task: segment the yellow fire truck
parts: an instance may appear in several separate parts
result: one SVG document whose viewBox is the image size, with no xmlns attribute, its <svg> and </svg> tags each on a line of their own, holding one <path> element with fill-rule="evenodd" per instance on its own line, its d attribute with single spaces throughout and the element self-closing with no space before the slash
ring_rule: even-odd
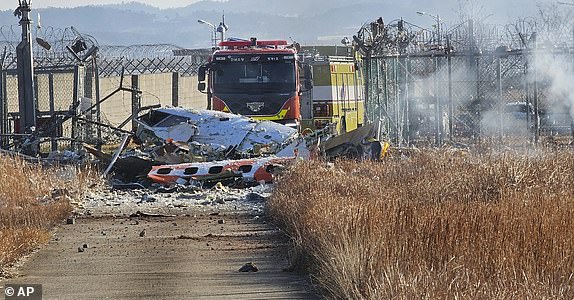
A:
<svg viewBox="0 0 574 300">
<path fill-rule="evenodd" d="M 250 40 L 226 41 L 219 44 L 220 48 L 214 52 L 208 64 L 200 68 L 198 89 L 207 92 L 209 108 L 243 115 L 262 120 L 271 120 L 304 130 L 308 128 L 312 130 L 321 129 L 331 124 L 335 126 L 337 133 L 344 133 L 355 129 L 364 125 L 364 87 L 361 71 L 353 57 L 343 56 L 318 56 L 299 53 L 299 44 L 289 45 L 284 40 L 258 41 L 255 37 Z M 203 83 L 207 78 L 208 84 Z"/>
<path fill-rule="evenodd" d="M 327 56 L 323 57 L 314 57 L 303 60 L 310 65 L 312 70 L 312 78 L 313 86 L 311 90 L 303 94 L 301 104 L 302 128 L 319 129 L 323 128 L 329 124 L 336 124 L 336 129 L 338 133 L 344 133 L 355 129 L 364 125 L 364 87 L 361 69 L 353 59 L 352 57 L 342 56 Z"/>
</svg>

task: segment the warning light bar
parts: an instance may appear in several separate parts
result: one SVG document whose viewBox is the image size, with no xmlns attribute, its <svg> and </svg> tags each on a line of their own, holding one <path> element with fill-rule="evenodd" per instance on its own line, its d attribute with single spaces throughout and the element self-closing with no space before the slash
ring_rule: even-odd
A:
<svg viewBox="0 0 574 300">
<path fill-rule="evenodd" d="M 258 41 L 255 39 L 250 40 L 252 41 L 224 41 L 219 43 L 219 46 L 223 47 L 234 48 L 238 48 L 257 47 L 261 48 L 274 46 L 272 47 L 279 48 L 280 46 L 284 46 L 288 45 L 286 40 L 266 40 Z"/>
</svg>

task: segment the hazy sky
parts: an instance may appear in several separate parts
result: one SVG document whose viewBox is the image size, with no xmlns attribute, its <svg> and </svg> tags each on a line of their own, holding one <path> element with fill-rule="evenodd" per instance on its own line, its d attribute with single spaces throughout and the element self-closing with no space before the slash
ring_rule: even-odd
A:
<svg viewBox="0 0 574 300">
<path fill-rule="evenodd" d="M 72 7 L 89 5 L 108 4 L 118 4 L 135 1 L 161 8 L 183 7 L 201 0 L 30 0 L 33 8 L 60 7 Z M 445 0 L 441 7 L 436 7 L 435 11 L 444 14 L 445 11 L 451 11 L 456 8 L 455 2 L 463 2 L 474 3 L 473 6 L 480 7 L 490 7 L 494 3 L 501 1 L 506 1 L 520 4 L 509 7 L 514 7 L 514 9 L 508 9 L 501 11 L 494 11 L 493 14 L 504 17 L 508 15 L 514 16 L 515 15 L 523 16 L 525 11 L 529 15 L 534 12 L 536 4 L 545 3 L 549 3 L 570 2 L 574 4 L 574 0 L 482 0 Z M 0 10 L 12 10 L 16 8 L 18 4 L 18 0 L 0 0 Z M 403 0 L 413 6 L 419 6 L 424 7 L 427 0 Z M 574 9 L 574 5 L 558 5 L 566 9 Z M 225 2 L 230 0 L 211 0 L 216 1 Z M 316 0 L 307 0 L 311 2 Z M 285 0 L 286 3 L 290 0 Z"/>
<path fill-rule="evenodd" d="M 94 4 L 120 4 L 123 2 L 131 2 L 133 1 L 110 0 L 32 0 L 32 8 L 59 7 L 71 7 L 87 5 Z M 176 7 L 180 7 L 188 5 L 200 0 L 136 0 L 139 2 L 162 8 Z M 15 9 L 18 5 L 18 0 L 0 0 L 0 10 Z"/>
<path fill-rule="evenodd" d="M 57 7 L 71 7 L 95 4 L 120 4 L 126 2 L 131 2 L 135 0 L 132 0 L 78 0 L 31 0 L 34 8 Z M 135 1 L 161 8 L 182 7 L 201 0 L 136 0 Z M 18 0 L 0 0 L 0 10 L 14 9 L 18 4 Z M 561 1 L 549 0 L 524 0 L 525 4 L 531 4 L 535 2 L 541 3 L 550 2 L 574 2 L 574 0 L 565 0 Z M 488 1 L 476 1 L 484 5 L 489 2 Z M 217 0 L 224 2 L 228 0 Z M 420 0 L 422 4 L 425 1 Z M 493 1 L 501 1 L 499 0 L 490 0 Z M 413 3 L 417 1 L 409 1 Z"/>
</svg>

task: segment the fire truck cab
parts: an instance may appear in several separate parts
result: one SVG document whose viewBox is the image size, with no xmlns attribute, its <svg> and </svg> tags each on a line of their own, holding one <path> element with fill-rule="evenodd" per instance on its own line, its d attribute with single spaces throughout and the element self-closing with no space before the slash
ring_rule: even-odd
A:
<svg viewBox="0 0 574 300">
<path fill-rule="evenodd" d="M 208 109 L 240 114 L 261 120 L 270 120 L 300 129 L 320 129 L 330 124 L 335 124 L 337 132 L 342 133 L 361 127 L 364 121 L 364 95 L 360 73 L 352 57 L 306 57 L 298 53 L 300 49 L 298 44 L 289 45 L 285 40 L 258 41 L 255 37 L 247 40 L 221 42 L 218 49 L 212 54 L 208 63 L 199 69 L 198 80 L 198 89 L 208 95 Z"/>
<path fill-rule="evenodd" d="M 297 53 L 297 49 L 292 45 L 287 45 L 286 41 L 279 40 L 267 41 L 258 41 L 253 37 L 250 41 L 227 41 L 219 43 L 220 49 L 213 53 L 208 64 L 199 71 L 199 90 L 205 90 L 206 85 L 202 82 L 207 78 L 208 108 L 248 116 L 256 119 L 274 121 L 297 128 L 301 120 L 299 95 L 301 91 Z"/>
</svg>

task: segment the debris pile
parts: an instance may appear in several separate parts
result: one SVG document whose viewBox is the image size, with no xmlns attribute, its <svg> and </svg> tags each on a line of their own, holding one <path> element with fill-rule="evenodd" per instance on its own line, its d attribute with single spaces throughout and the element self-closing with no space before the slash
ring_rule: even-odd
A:
<svg viewBox="0 0 574 300">
<path fill-rule="evenodd" d="M 86 150 L 108 166 L 105 174 L 112 169 L 130 184 L 121 183 L 116 186 L 149 186 L 152 182 L 167 186 L 184 185 L 202 188 L 210 188 L 217 184 L 242 188 L 272 182 L 274 173 L 283 170 L 296 159 L 323 155 L 329 158 L 344 156 L 358 158 L 369 156 L 368 149 L 372 148 L 372 142 L 364 143 L 368 137 L 372 138 L 376 130 L 375 125 L 368 125 L 335 137 L 329 127 L 306 135 L 299 133 L 296 129 L 270 121 L 258 121 L 247 117 L 218 111 L 167 107 L 150 109 L 145 115 L 135 118 L 137 127 L 131 136 L 125 135 L 115 155 L 106 154 L 88 145 L 85 146 Z"/>
<path fill-rule="evenodd" d="M 107 186 L 103 186 L 97 189 L 90 190 L 76 207 L 76 214 L 83 215 L 98 216 L 111 214 L 118 215 L 135 214 L 149 217 L 170 215 L 188 211 L 203 211 L 209 212 L 218 211 L 248 211 L 258 215 L 262 213 L 266 199 L 271 196 L 273 186 L 268 184 L 239 189 L 231 188 L 219 183 L 210 188 L 199 188 L 188 185 L 174 185 L 167 188 L 159 184 L 153 184 L 147 188 L 117 189 Z"/>
<path fill-rule="evenodd" d="M 123 149 L 125 145 L 120 145 L 119 153 L 123 153 L 116 158 L 85 144 L 86 150 L 104 163 L 113 166 L 115 171 L 128 181 L 140 179 L 146 175 L 155 182 L 168 185 L 173 184 L 192 184 L 209 187 L 218 182 L 252 184 L 262 181 L 270 183 L 272 171 L 293 160 L 296 155 L 294 150 L 301 144 L 301 148 L 307 148 L 299 137 L 297 130 L 277 123 L 266 121 L 257 121 L 243 116 L 208 110 L 199 110 L 170 107 L 154 109 L 136 119 L 138 126 L 131 139 L 138 146 L 127 150 Z M 290 153 L 283 151 L 290 148 Z"/>
<path fill-rule="evenodd" d="M 227 113 L 208 110 L 195 110 L 179 108 L 161 108 L 159 109 L 151 110 L 145 115 L 137 119 L 138 126 L 135 137 L 143 144 L 144 148 L 151 148 L 154 160 L 169 163 L 178 163 L 200 161 L 213 161 L 229 159 L 247 158 L 275 154 L 298 137 L 297 130 L 274 122 L 266 121 L 258 121 L 242 116 Z"/>
</svg>

